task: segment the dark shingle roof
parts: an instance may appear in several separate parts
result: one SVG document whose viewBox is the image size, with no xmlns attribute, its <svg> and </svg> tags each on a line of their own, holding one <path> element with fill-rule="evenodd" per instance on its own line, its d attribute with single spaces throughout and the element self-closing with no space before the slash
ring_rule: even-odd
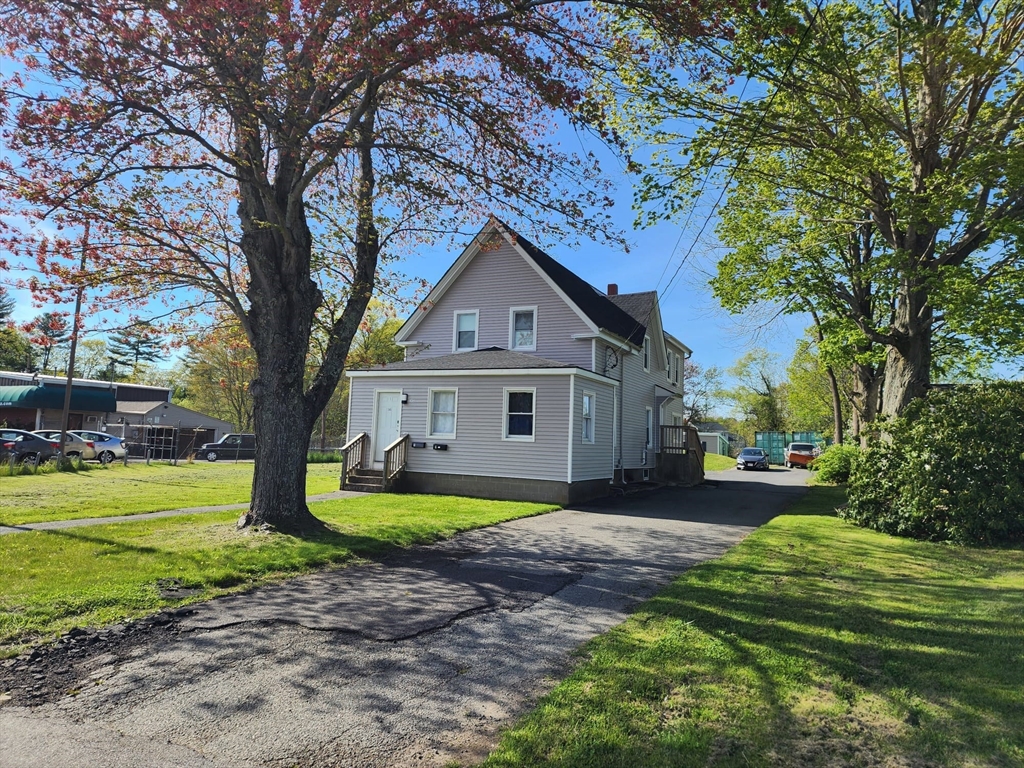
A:
<svg viewBox="0 0 1024 768">
<path fill-rule="evenodd" d="M 523 249 L 551 279 L 579 308 L 596 325 L 641 347 L 646 331 L 646 321 L 642 321 L 617 306 L 609 298 L 548 255 L 502 222 L 502 225 Z"/>
<path fill-rule="evenodd" d="M 506 369 L 569 368 L 575 367 L 565 363 L 495 347 L 469 352 L 458 353 L 434 357 L 415 357 L 410 360 L 375 366 L 366 370 L 378 371 L 439 370 L 473 370 Z"/>
<path fill-rule="evenodd" d="M 648 325 L 657 302 L 657 291 L 648 291 L 638 293 L 620 294 L 608 297 L 610 301 L 644 326 Z"/>
</svg>

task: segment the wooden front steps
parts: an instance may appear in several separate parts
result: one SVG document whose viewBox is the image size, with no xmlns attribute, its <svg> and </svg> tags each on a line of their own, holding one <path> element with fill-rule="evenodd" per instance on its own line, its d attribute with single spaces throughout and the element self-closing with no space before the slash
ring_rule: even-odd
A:
<svg viewBox="0 0 1024 768">
<path fill-rule="evenodd" d="M 383 491 L 384 479 L 382 470 L 377 470 L 361 468 L 355 468 L 349 472 L 343 490 L 356 491 L 370 493 L 379 493 Z"/>
</svg>

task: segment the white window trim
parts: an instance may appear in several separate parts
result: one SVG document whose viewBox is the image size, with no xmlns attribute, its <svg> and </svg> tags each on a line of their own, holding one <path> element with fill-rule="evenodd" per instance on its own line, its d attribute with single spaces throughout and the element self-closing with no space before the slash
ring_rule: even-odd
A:
<svg viewBox="0 0 1024 768">
<path fill-rule="evenodd" d="M 456 439 L 457 431 L 458 409 L 458 387 L 439 387 L 437 388 L 428 388 L 426 436 L 429 438 L 437 438 Z M 432 431 L 433 403 L 433 392 L 455 392 L 453 431 L 450 433 L 436 433 Z"/>
<path fill-rule="evenodd" d="M 511 307 L 509 313 L 509 345 L 507 349 L 517 351 L 536 351 L 537 347 L 539 314 L 537 305 L 525 306 Z M 528 346 L 514 347 L 514 341 L 515 337 L 514 318 L 516 312 L 525 312 L 532 311 L 534 319 L 533 337 L 534 341 L 533 345 Z"/>
<path fill-rule="evenodd" d="M 653 411 L 652 407 L 648 406 L 645 409 L 645 448 L 650 449 L 654 443 L 654 433 L 653 435 L 654 426 Z"/>
<path fill-rule="evenodd" d="M 502 440 L 516 442 L 535 442 L 537 427 L 537 408 L 536 387 L 504 387 L 503 392 L 502 425 Z M 509 394 L 512 392 L 529 392 L 532 394 L 533 414 L 533 432 L 530 436 L 516 435 L 508 435 L 508 418 Z"/>
<path fill-rule="evenodd" d="M 583 407 L 583 399 L 581 399 L 581 409 L 580 413 L 581 429 L 581 442 L 588 444 L 594 444 L 596 439 L 596 393 L 588 391 L 583 391 L 582 398 L 590 397 L 591 401 L 591 410 L 590 414 L 591 432 L 589 439 L 584 435 L 584 427 L 585 421 Z"/>
<path fill-rule="evenodd" d="M 651 347 L 651 340 L 649 336 L 645 336 L 642 351 L 642 358 L 643 370 L 646 372 L 650 372 L 651 355 L 652 350 Z"/>
<path fill-rule="evenodd" d="M 462 310 L 455 310 L 453 313 L 453 342 L 452 349 L 453 353 L 475 351 L 479 349 L 480 337 L 479 309 L 466 309 Z M 471 315 L 475 315 L 476 324 L 475 331 L 475 345 L 471 348 L 458 348 L 458 317 L 461 315 Z"/>
</svg>

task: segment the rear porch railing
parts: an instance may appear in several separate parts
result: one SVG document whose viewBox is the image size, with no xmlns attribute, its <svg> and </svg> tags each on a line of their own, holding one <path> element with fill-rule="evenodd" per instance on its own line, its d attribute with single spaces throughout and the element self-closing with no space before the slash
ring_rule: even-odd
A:
<svg viewBox="0 0 1024 768">
<path fill-rule="evenodd" d="M 660 451 L 664 453 L 685 454 L 692 448 L 688 440 L 688 427 L 684 426 L 661 425 L 660 430 Z"/>
</svg>

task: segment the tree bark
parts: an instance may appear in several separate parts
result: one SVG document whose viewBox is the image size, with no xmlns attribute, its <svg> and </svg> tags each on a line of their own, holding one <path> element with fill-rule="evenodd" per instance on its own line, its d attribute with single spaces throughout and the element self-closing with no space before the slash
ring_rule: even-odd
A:
<svg viewBox="0 0 1024 768">
<path fill-rule="evenodd" d="M 933 312 L 928 302 L 928 289 L 907 277 L 903 282 L 898 296 L 893 328 L 894 343 L 889 347 L 885 367 L 885 380 L 882 396 L 882 413 L 888 417 L 897 417 L 911 401 L 925 396 L 930 386 L 932 351 Z"/>
<path fill-rule="evenodd" d="M 837 379 L 833 370 L 830 366 L 826 366 L 826 373 L 828 378 L 833 410 L 834 428 L 834 434 L 833 439 L 835 444 L 842 444 L 844 427 L 842 409 L 842 402 Z"/>
</svg>

